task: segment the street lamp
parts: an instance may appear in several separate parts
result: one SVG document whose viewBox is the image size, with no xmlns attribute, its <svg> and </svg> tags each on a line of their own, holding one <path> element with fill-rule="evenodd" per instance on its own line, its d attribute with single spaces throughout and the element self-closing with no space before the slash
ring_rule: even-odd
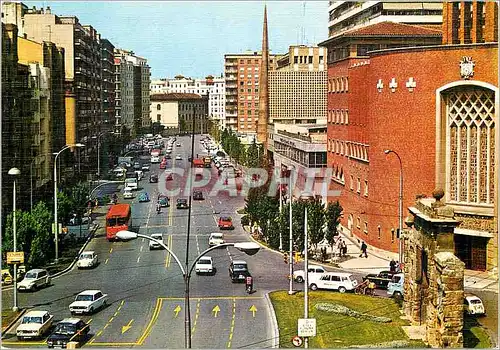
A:
<svg viewBox="0 0 500 350">
<path fill-rule="evenodd" d="M 259 251 L 260 247 L 258 244 L 251 242 L 226 243 L 211 247 L 207 249 L 197 256 L 190 266 L 186 265 L 186 269 L 178 258 L 162 241 L 154 239 L 150 236 L 129 231 L 119 231 L 116 235 L 119 239 L 126 240 L 130 240 L 139 237 L 145 238 L 158 244 L 164 248 L 167 252 L 171 254 L 179 267 L 183 275 L 185 287 L 185 296 L 184 300 L 185 304 L 185 348 L 191 348 L 191 319 L 189 303 L 190 299 L 189 288 L 190 278 L 197 261 L 207 253 L 215 249 L 226 247 L 233 247 L 249 255 L 254 255 Z"/>
<path fill-rule="evenodd" d="M 293 165 L 288 168 L 289 174 L 289 184 L 288 188 L 289 196 L 289 253 L 289 277 L 290 275 L 289 282 L 289 288 L 288 295 L 294 295 L 293 286 L 293 233 L 293 229 L 292 216 L 293 218 L 292 209 L 293 200 L 292 185 L 292 169 L 296 169 Z"/>
<path fill-rule="evenodd" d="M 80 143 L 74 144 L 69 144 L 65 146 L 58 152 L 54 153 L 55 157 L 54 164 L 54 221 L 55 243 L 55 261 L 57 264 L 59 258 L 58 245 L 58 239 L 59 239 L 58 235 L 59 231 L 58 227 L 58 223 L 57 200 L 57 160 L 58 156 L 64 151 L 72 147 L 85 147 L 85 145 Z"/>
<path fill-rule="evenodd" d="M 12 168 L 8 171 L 8 175 L 14 176 L 13 191 L 13 251 L 17 253 L 17 238 L 16 215 L 16 177 L 22 174 L 18 168 Z M 14 263 L 14 275 L 13 279 L 14 281 L 13 302 L 13 306 L 12 310 L 16 312 L 18 311 L 17 296 L 17 263 Z"/>
<path fill-rule="evenodd" d="M 109 131 L 105 131 L 100 133 L 96 136 L 92 136 L 93 139 L 97 139 L 97 176 L 99 180 L 100 178 L 100 137 L 107 133 L 112 133 Z"/>
<path fill-rule="evenodd" d="M 398 248 L 399 262 L 403 264 L 403 253 L 401 235 L 402 235 L 403 217 L 403 172 L 402 161 L 398 153 L 395 151 L 388 149 L 387 149 L 383 152 L 386 154 L 392 153 L 396 155 L 399 161 L 400 167 L 399 191 L 399 235 L 398 239 L 399 241 Z"/>
</svg>

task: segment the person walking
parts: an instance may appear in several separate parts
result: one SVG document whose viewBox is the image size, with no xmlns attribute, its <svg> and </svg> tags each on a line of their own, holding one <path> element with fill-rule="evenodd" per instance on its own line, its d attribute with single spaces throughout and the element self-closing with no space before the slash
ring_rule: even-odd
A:
<svg viewBox="0 0 500 350">
<path fill-rule="evenodd" d="M 361 254 L 358 256 L 361 257 L 364 255 L 366 259 L 368 257 L 367 252 L 367 246 L 365 242 L 363 241 L 361 245 Z"/>
<path fill-rule="evenodd" d="M 342 244 L 342 256 L 346 256 L 347 254 L 347 245 L 345 241 L 343 239 Z"/>
<path fill-rule="evenodd" d="M 343 243 L 342 238 L 339 238 L 338 242 L 337 243 L 338 256 L 341 257 L 342 255 L 343 249 L 342 251 Z"/>
<path fill-rule="evenodd" d="M 393 259 L 392 258 L 389 264 L 390 268 L 390 272 L 396 272 L 396 264 L 397 264 L 395 260 Z"/>
</svg>

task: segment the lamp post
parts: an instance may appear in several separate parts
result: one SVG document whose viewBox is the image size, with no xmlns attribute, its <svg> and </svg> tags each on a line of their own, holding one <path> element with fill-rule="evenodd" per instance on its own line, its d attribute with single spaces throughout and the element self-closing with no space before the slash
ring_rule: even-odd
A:
<svg viewBox="0 0 500 350">
<path fill-rule="evenodd" d="M 54 168 L 54 221 L 55 243 L 55 262 L 58 262 L 59 255 L 58 248 L 58 236 L 59 230 L 58 226 L 57 195 L 58 190 L 57 189 L 57 159 L 60 154 L 67 149 L 74 147 L 82 147 L 86 146 L 80 143 L 75 144 L 70 144 L 63 147 L 59 152 L 55 153 Z"/>
<path fill-rule="evenodd" d="M 155 239 L 150 236 L 145 235 L 129 231 L 120 231 L 116 234 L 119 239 L 128 240 L 134 239 L 138 237 L 141 237 L 157 243 L 171 254 L 182 272 L 185 286 L 185 296 L 184 300 L 185 304 L 185 348 L 191 348 L 191 318 L 189 305 L 190 299 L 189 288 L 191 275 L 197 261 L 206 254 L 212 250 L 227 247 L 233 247 L 249 255 L 254 255 L 259 251 L 260 247 L 258 244 L 252 242 L 226 243 L 216 246 L 210 247 L 197 256 L 190 266 L 186 265 L 185 268 L 176 255 L 161 241 Z"/>
<path fill-rule="evenodd" d="M 100 178 L 100 137 L 107 133 L 111 133 L 108 131 L 103 131 L 105 132 L 98 133 L 97 136 L 92 136 L 93 139 L 97 139 L 97 176 L 99 180 Z"/>
<path fill-rule="evenodd" d="M 292 183 L 292 169 L 296 169 L 293 165 L 288 168 L 289 174 L 289 186 L 288 190 L 289 194 L 289 277 L 290 275 L 289 284 L 289 288 L 288 295 L 294 295 L 293 286 L 293 224 L 292 220 L 293 216 L 292 206 L 293 202 Z"/>
<path fill-rule="evenodd" d="M 13 191 L 13 251 L 17 253 L 17 237 L 16 214 L 16 177 L 22 174 L 18 168 L 12 168 L 8 171 L 8 175 L 14 176 Z M 13 279 L 14 283 L 13 300 L 13 306 L 12 310 L 16 312 L 18 311 L 17 296 L 17 262 L 14 265 L 14 275 Z"/>
<path fill-rule="evenodd" d="M 403 264 L 403 257 L 404 259 L 403 253 L 401 235 L 402 235 L 403 219 L 403 171 L 402 162 L 401 158 L 397 152 L 389 149 L 387 149 L 383 152 L 386 154 L 392 153 L 396 155 L 399 161 L 400 168 L 399 185 L 399 214 L 398 212 L 399 220 L 399 235 L 398 239 L 399 243 L 398 246 L 398 250 L 399 262 Z"/>
</svg>

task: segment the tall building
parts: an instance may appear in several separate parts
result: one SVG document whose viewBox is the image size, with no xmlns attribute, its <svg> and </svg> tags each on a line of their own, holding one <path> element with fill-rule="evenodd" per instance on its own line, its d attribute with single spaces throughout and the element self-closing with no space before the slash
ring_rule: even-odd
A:
<svg viewBox="0 0 500 350">
<path fill-rule="evenodd" d="M 467 269 L 497 272 L 498 254 L 498 146 L 500 139 L 498 128 L 498 39 L 496 35 L 498 4 L 494 2 L 453 3 L 445 3 L 442 34 L 422 27 L 387 22 L 349 31 L 327 40 L 321 44 L 328 48 L 328 166 L 334 170 L 332 189 L 341 191 L 341 196 L 328 200 L 339 200 L 344 209 L 344 216 L 341 220 L 341 230 L 375 247 L 396 252 L 399 248 L 399 218 L 407 216 L 407 210 L 398 213 L 399 195 L 403 196 L 403 209 L 412 206 L 416 196 L 429 195 L 436 189 L 443 189 L 444 195 L 442 201 L 454 209 L 454 216 L 461 224 L 454 229 L 455 254 L 464 262 Z M 403 176 L 403 190 L 399 190 L 400 176 Z M 444 45 L 429 44 L 441 39 Z M 396 47 L 401 43 L 406 43 L 404 47 Z"/>
<path fill-rule="evenodd" d="M 287 54 L 285 54 L 278 59 L 276 70 L 279 71 L 301 71 L 299 72 L 308 71 L 326 71 L 326 50 L 324 47 L 300 45 L 291 45 Z"/>
<path fill-rule="evenodd" d="M 431 26 L 429 27 L 440 28 L 442 21 L 442 2 L 390 2 L 368 1 L 363 2 L 355 1 L 330 1 L 328 10 L 329 14 L 329 18 L 328 29 L 329 33 L 328 38 L 332 37 L 345 31 L 387 21 L 409 24 Z"/>
<path fill-rule="evenodd" d="M 24 37 L 25 35 L 23 19 L 24 15 L 28 10 L 28 6 L 21 2 L 4 1 L 2 4 L 2 23 L 9 24 L 13 24 L 17 26 L 18 32 L 18 37 Z"/>
<path fill-rule="evenodd" d="M 195 133 L 207 133 L 208 100 L 207 96 L 201 96 L 197 94 L 185 93 L 170 93 L 166 94 L 157 94 L 151 95 L 150 117 L 153 122 L 158 123 L 164 127 L 164 134 L 191 133 L 193 129 L 193 121 L 194 123 Z"/>
<path fill-rule="evenodd" d="M 256 127 L 258 119 L 259 91 L 260 64 L 262 57 L 261 53 L 255 51 L 238 54 L 225 54 L 225 71 L 226 93 L 225 100 L 226 126 L 241 134 L 249 134 L 256 135 Z M 269 69 L 274 70 L 279 56 L 271 54 L 269 56 Z"/>
<path fill-rule="evenodd" d="M 108 39 L 101 39 L 101 51 L 102 63 L 101 67 L 102 85 L 102 96 L 103 126 L 102 131 L 113 131 L 115 120 L 115 79 L 114 74 L 115 70 L 114 65 L 114 46 Z"/>
<path fill-rule="evenodd" d="M 135 55 L 132 51 L 115 48 L 115 90 L 116 94 L 115 99 L 115 132 L 120 133 L 126 133 L 134 137 L 142 132 L 142 128 L 146 128 L 150 126 L 150 113 L 149 109 L 150 103 L 150 68 L 147 64 L 147 60 L 141 57 Z"/>
<path fill-rule="evenodd" d="M 257 124 L 257 142 L 263 145 L 264 155 L 267 155 L 267 127 L 269 120 L 269 51 L 268 38 L 267 15 L 267 8 L 265 4 L 264 11 L 263 31 L 262 44 L 262 55 L 259 76 L 259 94 Z"/>
</svg>

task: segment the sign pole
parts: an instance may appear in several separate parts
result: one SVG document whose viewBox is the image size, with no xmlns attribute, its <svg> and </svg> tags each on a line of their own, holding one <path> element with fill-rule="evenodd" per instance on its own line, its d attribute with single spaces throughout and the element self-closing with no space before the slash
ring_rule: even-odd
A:
<svg viewBox="0 0 500 350">
<path fill-rule="evenodd" d="M 17 253 L 17 238 L 16 215 L 16 180 L 14 180 L 13 189 L 13 251 Z M 14 274 L 13 278 L 14 282 L 13 299 L 13 306 L 12 310 L 15 312 L 19 311 L 18 310 L 17 295 L 17 263 L 14 263 Z"/>
</svg>

